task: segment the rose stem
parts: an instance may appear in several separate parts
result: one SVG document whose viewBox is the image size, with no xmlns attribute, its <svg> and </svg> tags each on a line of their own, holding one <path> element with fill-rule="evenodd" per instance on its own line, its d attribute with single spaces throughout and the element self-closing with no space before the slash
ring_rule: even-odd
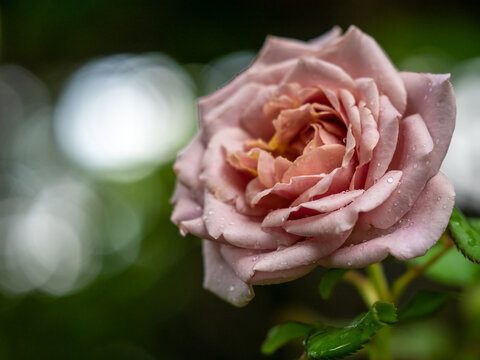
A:
<svg viewBox="0 0 480 360">
<path fill-rule="evenodd" d="M 344 275 L 343 280 L 351 284 L 356 288 L 366 305 L 369 307 L 379 300 L 379 296 L 376 290 L 370 281 L 364 276 L 360 273 L 354 270 L 350 270 Z"/>
<path fill-rule="evenodd" d="M 387 301 L 391 301 L 391 296 L 386 278 L 383 267 L 381 263 L 377 263 L 371 265 L 366 268 L 366 271 L 370 280 L 377 291 L 379 296 L 380 300 Z"/>
<path fill-rule="evenodd" d="M 442 237 L 443 243 L 443 248 L 439 251 L 430 259 L 427 262 L 420 266 L 413 267 L 408 270 L 394 282 L 392 289 L 392 297 L 394 301 L 397 301 L 403 293 L 407 286 L 414 280 L 422 274 L 431 266 L 437 261 L 446 253 L 450 250 L 454 243 L 450 236 L 445 232 Z"/>
</svg>

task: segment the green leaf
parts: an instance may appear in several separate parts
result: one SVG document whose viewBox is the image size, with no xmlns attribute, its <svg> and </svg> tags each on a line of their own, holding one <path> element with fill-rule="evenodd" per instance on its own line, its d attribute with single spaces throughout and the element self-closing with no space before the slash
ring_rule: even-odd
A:
<svg viewBox="0 0 480 360">
<path fill-rule="evenodd" d="M 345 357 L 361 349 L 364 344 L 380 329 L 385 325 L 397 322 L 396 308 L 392 303 L 376 302 L 367 313 L 362 314 L 355 319 L 349 326 L 342 328 L 329 327 L 311 332 L 304 342 L 304 345 L 309 356 L 316 358 L 328 359 Z"/>
<path fill-rule="evenodd" d="M 311 325 L 298 322 L 288 322 L 271 328 L 267 334 L 267 336 L 261 347 L 262 354 L 268 355 L 272 354 L 279 348 L 283 346 L 290 341 L 294 339 L 304 337 L 307 333 L 313 329 L 313 326 Z"/>
<path fill-rule="evenodd" d="M 473 262 L 480 263 L 480 232 L 478 232 L 458 209 L 454 207 L 449 224 L 449 229 L 457 247 L 464 256 Z"/>
<path fill-rule="evenodd" d="M 398 317 L 400 321 L 415 320 L 420 318 L 424 318 L 432 315 L 441 309 L 445 304 L 447 300 L 451 297 L 451 293 L 444 293 L 432 291 L 420 291 L 414 295 L 414 296 L 405 306 L 400 309 Z"/>
<path fill-rule="evenodd" d="M 321 297 L 325 300 L 329 298 L 331 294 L 333 289 L 338 282 L 344 275 L 348 270 L 344 269 L 330 269 L 325 272 L 320 281 L 319 288 L 319 292 Z"/>
</svg>

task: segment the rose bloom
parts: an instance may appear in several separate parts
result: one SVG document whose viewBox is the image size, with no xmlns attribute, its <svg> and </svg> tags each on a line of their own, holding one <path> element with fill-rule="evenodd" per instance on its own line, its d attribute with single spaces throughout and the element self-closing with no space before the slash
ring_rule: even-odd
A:
<svg viewBox="0 0 480 360">
<path fill-rule="evenodd" d="M 190 233 L 203 239 L 204 286 L 222 298 L 238 306 L 244 305 L 254 297 L 252 285 L 280 283 L 300 277 L 319 265 L 331 268 L 358 268 L 382 261 L 390 254 L 402 261 L 422 255 L 435 244 L 447 226 L 454 202 L 454 190 L 451 182 L 438 170 L 448 148 L 454 127 L 456 110 L 454 93 L 448 75 L 398 72 L 374 39 L 352 26 L 344 35 L 338 27 L 309 42 L 269 37 L 253 64 L 223 88 L 199 100 L 199 131 L 189 145 L 178 155 L 174 168 L 178 178 L 172 220 L 184 234 Z"/>
</svg>

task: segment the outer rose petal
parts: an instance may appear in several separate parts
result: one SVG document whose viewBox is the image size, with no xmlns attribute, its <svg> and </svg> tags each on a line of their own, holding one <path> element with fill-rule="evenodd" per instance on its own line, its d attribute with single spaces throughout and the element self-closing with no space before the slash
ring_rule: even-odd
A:
<svg viewBox="0 0 480 360">
<path fill-rule="evenodd" d="M 336 42 L 322 49 L 319 58 L 323 59 L 339 66 L 354 78 L 367 77 L 374 79 L 380 92 L 386 94 L 399 112 L 403 113 L 406 106 L 406 91 L 403 82 L 394 66 L 375 40 L 354 26 L 351 26 L 345 34 Z"/>
<path fill-rule="evenodd" d="M 204 222 L 210 236 L 215 239 L 223 238 L 226 242 L 239 247 L 254 249 L 276 249 L 279 245 L 288 246 L 295 242 L 299 237 L 283 232 L 264 230 L 260 227 L 262 218 L 247 217 L 238 213 L 233 206 L 224 203 L 218 200 L 210 193 L 206 193 L 205 197 Z"/>
<path fill-rule="evenodd" d="M 328 32 L 306 43 L 302 41 L 272 36 L 268 36 L 257 58 L 252 66 L 253 67 L 269 65 L 294 58 L 298 58 L 300 54 L 315 54 L 320 49 L 336 40 L 341 34 L 342 30 L 337 25 Z"/>
<path fill-rule="evenodd" d="M 219 250 L 219 245 L 212 241 L 204 240 L 203 245 L 204 271 L 204 288 L 205 288 L 211 291 L 221 298 L 239 307 L 244 306 L 254 297 L 254 292 L 251 286 L 239 279 L 225 261 L 222 256 Z"/>
<path fill-rule="evenodd" d="M 418 115 L 413 115 L 406 118 L 401 121 L 399 144 L 390 168 L 399 169 L 403 171 L 402 179 L 397 191 L 379 207 L 368 213 L 363 215 L 361 221 L 382 229 L 386 229 L 393 225 L 404 215 L 408 212 L 424 188 L 425 185 L 431 177 L 431 165 L 430 167 L 433 146 L 433 142 L 422 118 Z"/>
<path fill-rule="evenodd" d="M 450 80 L 450 75 L 421 74 L 404 72 L 401 75 L 408 93 L 408 104 L 406 112 L 407 115 L 419 113 L 423 118 L 434 143 L 434 148 L 431 158 L 432 177 L 438 171 L 448 149 L 455 125 L 456 111 L 455 95 Z"/>
<path fill-rule="evenodd" d="M 382 261 L 389 253 L 401 260 L 405 260 L 424 255 L 438 240 L 447 226 L 454 203 L 455 194 L 453 186 L 445 175 L 439 173 L 429 181 L 413 207 L 396 225 L 386 230 L 365 231 L 355 235 L 358 244 L 347 246 L 336 251 L 318 262 L 321 266 L 344 268 L 358 268 Z"/>
<path fill-rule="evenodd" d="M 205 150 L 205 148 L 202 142 L 202 133 L 200 130 L 190 142 L 185 149 L 182 150 L 177 156 L 174 166 L 174 170 L 177 176 L 177 179 L 186 186 L 191 189 L 195 189 L 199 186 L 198 179 L 201 169 L 202 160 Z"/>
</svg>

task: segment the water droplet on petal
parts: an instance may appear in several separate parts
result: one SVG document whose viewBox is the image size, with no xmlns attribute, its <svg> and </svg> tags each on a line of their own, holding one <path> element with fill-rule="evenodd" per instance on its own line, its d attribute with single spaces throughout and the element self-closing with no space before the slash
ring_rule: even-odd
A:
<svg viewBox="0 0 480 360">
<path fill-rule="evenodd" d="M 447 208 L 447 205 L 443 205 L 442 208 L 445 209 Z"/>
<path fill-rule="evenodd" d="M 415 170 L 418 166 L 418 164 L 416 163 L 414 163 L 413 167 Z"/>
<path fill-rule="evenodd" d="M 235 286 L 231 285 L 229 288 L 229 291 L 232 292 L 235 290 Z"/>
<path fill-rule="evenodd" d="M 440 201 L 441 200 L 441 196 L 438 196 L 437 199 L 437 201 Z"/>
<path fill-rule="evenodd" d="M 347 263 L 348 266 L 351 266 L 352 264 L 351 260 L 350 262 L 349 260 Z"/>
<path fill-rule="evenodd" d="M 208 215 L 213 215 L 214 213 L 214 211 L 213 210 L 209 210 L 208 213 Z"/>
<path fill-rule="evenodd" d="M 387 181 L 389 184 L 393 183 L 393 178 L 392 177 L 388 177 L 387 180 Z"/>
<path fill-rule="evenodd" d="M 412 151 L 416 151 L 416 145 L 413 145 L 412 147 Z"/>
</svg>

